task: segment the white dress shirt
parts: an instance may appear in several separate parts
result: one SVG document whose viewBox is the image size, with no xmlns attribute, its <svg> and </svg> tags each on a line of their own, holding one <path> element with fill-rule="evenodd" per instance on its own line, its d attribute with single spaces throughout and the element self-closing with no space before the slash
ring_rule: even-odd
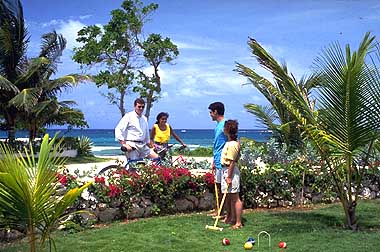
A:
<svg viewBox="0 0 380 252">
<path fill-rule="evenodd" d="M 139 116 L 135 111 L 131 111 L 124 115 L 117 125 L 115 129 L 115 140 L 120 141 L 140 141 L 145 144 L 148 144 L 150 141 L 149 131 L 147 119 L 144 115 Z"/>
</svg>

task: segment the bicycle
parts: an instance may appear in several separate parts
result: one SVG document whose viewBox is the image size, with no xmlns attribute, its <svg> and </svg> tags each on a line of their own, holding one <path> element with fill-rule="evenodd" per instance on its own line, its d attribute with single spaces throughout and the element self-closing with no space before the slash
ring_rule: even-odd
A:
<svg viewBox="0 0 380 252">
<path fill-rule="evenodd" d="M 151 162 L 152 165 L 158 165 L 162 162 L 160 157 L 158 158 L 151 158 L 153 159 L 146 158 L 132 159 L 128 160 L 124 167 L 122 166 L 122 162 L 119 164 L 109 165 L 101 169 L 98 173 L 98 175 L 102 175 L 108 171 L 113 170 L 123 170 L 131 173 L 135 173 L 142 167 L 140 166 L 144 166 L 148 163 Z M 122 152 L 126 152 L 128 151 L 126 147 L 123 146 L 120 148 Z"/>
<path fill-rule="evenodd" d="M 170 152 L 171 148 L 174 147 L 174 144 L 168 144 L 168 145 L 161 147 L 156 147 L 155 150 L 161 159 L 160 162 L 160 164 L 164 164 L 166 163 L 171 166 L 174 167 L 182 165 L 184 165 L 186 166 L 191 164 L 192 163 L 188 161 L 182 156 L 183 151 L 188 147 L 182 146 L 177 149 L 178 153 L 178 156 L 173 160 L 172 161 L 172 156 Z M 170 154 L 168 158 L 167 156 L 168 152 Z"/>
</svg>

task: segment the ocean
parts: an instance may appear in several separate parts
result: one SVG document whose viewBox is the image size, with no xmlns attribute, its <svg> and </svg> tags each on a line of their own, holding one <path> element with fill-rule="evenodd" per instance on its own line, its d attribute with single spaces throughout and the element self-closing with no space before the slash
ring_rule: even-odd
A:
<svg viewBox="0 0 380 252">
<path fill-rule="evenodd" d="M 52 137 L 56 132 L 60 132 L 60 135 L 75 137 L 86 136 L 90 138 L 93 144 L 92 151 L 94 155 L 104 156 L 111 155 L 120 155 L 120 145 L 114 138 L 114 129 L 75 129 L 68 131 L 64 129 L 59 130 L 55 129 L 50 129 L 46 132 Z M 213 145 L 213 139 L 214 129 L 176 129 L 174 130 L 190 149 L 194 149 L 198 147 L 209 147 Z M 259 142 L 266 142 L 271 135 L 271 133 L 266 130 L 254 129 L 243 129 L 238 131 L 238 138 L 243 137 L 253 139 Z M 28 133 L 24 131 L 19 131 L 15 134 L 17 138 L 28 138 Z M 0 130 L 0 138 L 6 138 L 8 133 Z M 174 138 L 171 138 L 170 143 L 179 144 Z"/>
</svg>

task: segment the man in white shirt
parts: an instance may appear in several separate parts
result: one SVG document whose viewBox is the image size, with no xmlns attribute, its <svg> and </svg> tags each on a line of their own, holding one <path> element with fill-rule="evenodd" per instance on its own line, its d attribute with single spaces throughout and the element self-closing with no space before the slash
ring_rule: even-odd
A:
<svg viewBox="0 0 380 252">
<path fill-rule="evenodd" d="M 124 115 L 117 125 L 115 129 L 115 138 L 121 145 L 127 149 L 126 155 L 128 160 L 138 159 L 147 157 L 152 158 L 158 158 L 158 156 L 150 147 L 150 140 L 148 124 L 147 118 L 143 114 L 145 106 L 145 101 L 141 98 L 137 98 L 134 102 L 134 110 Z"/>
</svg>

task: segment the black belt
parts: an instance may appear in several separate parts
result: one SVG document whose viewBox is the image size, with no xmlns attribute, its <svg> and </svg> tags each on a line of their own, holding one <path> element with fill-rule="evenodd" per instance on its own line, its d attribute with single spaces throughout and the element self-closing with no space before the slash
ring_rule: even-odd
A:
<svg viewBox="0 0 380 252">
<path fill-rule="evenodd" d="M 126 141 L 139 143 L 143 143 L 143 141 L 135 140 L 126 140 Z"/>
<path fill-rule="evenodd" d="M 155 141 L 154 143 L 160 145 L 164 145 L 169 143 L 165 143 L 157 142 Z"/>
</svg>

